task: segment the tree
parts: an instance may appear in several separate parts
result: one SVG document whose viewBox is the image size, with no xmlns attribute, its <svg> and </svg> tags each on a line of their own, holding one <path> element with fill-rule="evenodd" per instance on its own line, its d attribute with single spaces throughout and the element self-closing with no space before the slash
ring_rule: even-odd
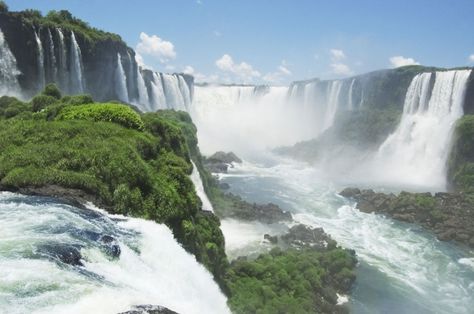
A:
<svg viewBox="0 0 474 314">
<path fill-rule="evenodd" d="M 0 0 L 0 12 L 5 13 L 9 11 L 8 5 L 2 0 Z"/>
</svg>

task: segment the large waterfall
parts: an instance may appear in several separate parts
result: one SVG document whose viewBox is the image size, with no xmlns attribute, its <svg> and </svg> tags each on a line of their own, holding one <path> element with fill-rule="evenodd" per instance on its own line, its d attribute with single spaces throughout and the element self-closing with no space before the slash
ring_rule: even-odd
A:
<svg viewBox="0 0 474 314">
<path fill-rule="evenodd" d="M 124 102 L 129 102 L 129 99 L 127 87 L 127 78 L 125 74 L 125 72 L 123 68 L 121 55 L 117 52 L 117 65 L 115 75 L 115 80 L 116 92 L 120 100 Z"/>
<path fill-rule="evenodd" d="M 26 196 L 4 192 L 0 194 L 0 287 L 0 312 L 13 314 L 28 313 L 106 313 L 114 314 L 130 310 L 133 305 L 146 304 L 162 305 L 180 313 L 229 313 L 225 297 L 220 291 L 211 274 L 177 243 L 171 231 L 165 226 L 141 219 L 111 216 L 93 209 L 82 209 L 56 202 L 52 199 Z"/>
<path fill-rule="evenodd" d="M 15 56 L 12 54 L 1 30 L 0 31 L 0 95 L 16 95 L 20 92 L 20 88 L 18 82 L 17 77 L 20 73 L 18 70 Z"/>
<path fill-rule="evenodd" d="M 38 33 L 38 32 L 34 31 L 36 43 L 37 43 L 37 58 L 38 78 L 38 90 L 42 90 L 44 88 L 45 84 L 45 73 L 44 56 L 44 52 L 42 42 Z"/>
<path fill-rule="evenodd" d="M 198 169 L 193 161 L 191 161 L 191 162 L 193 166 L 193 170 L 191 175 L 191 179 L 195 187 L 195 190 L 202 203 L 202 209 L 206 211 L 210 211 L 213 212 L 213 207 L 204 189 L 203 183 Z"/>
<path fill-rule="evenodd" d="M 445 188 L 447 158 L 450 150 L 450 141 L 455 121 L 463 115 L 463 104 L 466 87 L 466 83 L 471 72 L 470 70 L 460 70 L 458 71 L 439 71 L 435 73 L 424 73 L 416 75 L 413 79 L 407 91 L 401 120 L 395 132 L 389 136 L 381 146 L 377 155 L 378 168 L 386 180 L 393 182 L 406 183 L 425 186 L 441 189 Z"/>
<path fill-rule="evenodd" d="M 83 74 L 82 55 L 81 50 L 76 40 L 74 32 L 71 32 L 71 44 L 70 51 L 71 51 L 70 55 L 72 56 L 70 60 L 71 78 L 70 80 L 71 84 L 70 89 L 71 87 L 71 93 L 76 93 L 76 94 L 84 92 L 84 81 Z"/>
<path fill-rule="evenodd" d="M 59 76 L 58 79 L 58 85 L 60 89 L 66 92 L 69 90 L 69 76 L 67 72 L 67 61 L 66 48 L 64 40 L 64 35 L 60 28 L 56 28 L 57 34 L 58 34 L 59 42 L 58 48 L 59 52 L 58 58 L 59 62 L 57 64 Z"/>
</svg>

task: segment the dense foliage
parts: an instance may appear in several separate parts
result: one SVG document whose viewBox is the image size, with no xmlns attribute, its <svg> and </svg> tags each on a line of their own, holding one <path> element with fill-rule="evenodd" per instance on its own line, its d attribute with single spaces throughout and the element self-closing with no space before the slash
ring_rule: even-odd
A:
<svg viewBox="0 0 474 314">
<path fill-rule="evenodd" d="M 466 115 L 459 120 L 458 121 L 454 132 L 453 145 L 448 166 L 448 177 L 455 188 L 463 190 L 467 192 L 474 192 L 474 115 Z"/>
<path fill-rule="evenodd" d="M 332 313 L 337 302 L 337 292 L 347 291 L 347 283 L 352 282 L 355 276 L 352 270 L 356 262 L 353 256 L 342 249 L 338 248 L 328 251 L 321 252 L 310 249 L 304 249 L 300 250 L 292 249 L 285 251 L 276 248 L 268 253 L 260 255 L 256 260 L 238 259 L 232 263 L 228 276 L 232 297 L 229 302 L 232 310 L 236 313 L 266 313 L 270 314 L 279 313 Z"/>
<path fill-rule="evenodd" d="M 227 267 L 227 261 L 224 251 L 224 239 L 219 227 L 219 221 L 215 216 L 199 211 L 201 205 L 189 176 L 192 170 L 185 134 L 195 127 L 191 123 L 184 132 L 176 121 L 190 121 L 188 114 L 169 111 L 148 114 L 143 119 L 129 107 L 119 104 L 79 104 L 90 100 L 90 96 L 68 96 L 58 100 L 51 96 L 39 95 L 37 99 L 48 97 L 56 100 L 53 104 L 37 106 L 33 113 L 34 102 L 24 103 L 12 97 L 0 97 L 0 188 L 10 190 L 42 188 L 55 185 L 70 189 L 78 189 L 88 193 L 95 202 L 112 212 L 149 219 L 168 224 L 178 241 L 211 271 L 225 290 L 222 277 Z M 196 138 L 195 133 L 186 135 Z"/>
<path fill-rule="evenodd" d="M 20 12 L 13 12 L 10 14 L 14 14 L 22 18 L 25 22 L 39 26 L 56 28 L 57 27 L 71 31 L 77 34 L 81 34 L 85 39 L 95 43 L 95 42 L 109 40 L 122 42 L 122 40 L 120 36 L 116 34 L 105 32 L 96 28 L 90 27 L 89 24 L 73 16 L 69 11 L 65 10 L 56 11 L 54 10 L 48 12 L 46 16 L 43 16 L 39 10 L 25 10 Z"/>
</svg>

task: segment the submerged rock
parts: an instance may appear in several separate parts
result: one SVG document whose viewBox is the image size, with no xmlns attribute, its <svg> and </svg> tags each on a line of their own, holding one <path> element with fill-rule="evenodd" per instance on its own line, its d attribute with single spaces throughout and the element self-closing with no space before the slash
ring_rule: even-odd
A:
<svg viewBox="0 0 474 314">
<path fill-rule="evenodd" d="M 131 310 L 125 312 L 117 313 L 120 314 L 178 314 L 178 313 L 167 308 L 162 306 L 156 305 L 135 305 L 137 306 L 133 306 Z"/>
<path fill-rule="evenodd" d="M 41 255 L 45 255 L 53 259 L 61 262 L 67 264 L 74 266 L 83 266 L 83 263 L 81 261 L 82 257 L 80 252 L 78 248 L 74 246 L 70 245 L 54 244 L 46 244 L 39 247 L 38 250 Z"/>
<path fill-rule="evenodd" d="M 468 195 L 461 193 L 437 193 L 433 195 L 430 193 L 418 193 L 402 192 L 398 195 L 374 192 L 373 190 L 362 190 L 355 188 L 347 188 L 340 192 L 340 195 L 354 199 L 357 203 L 357 208 L 363 212 L 372 213 L 372 212 L 385 214 L 397 220 L 409 223 L 416 223 L 433 232 L 439 240 L 446 241 L 455 241 L 474 248 L 474 206 L 473 201 Z"/>
</svg>

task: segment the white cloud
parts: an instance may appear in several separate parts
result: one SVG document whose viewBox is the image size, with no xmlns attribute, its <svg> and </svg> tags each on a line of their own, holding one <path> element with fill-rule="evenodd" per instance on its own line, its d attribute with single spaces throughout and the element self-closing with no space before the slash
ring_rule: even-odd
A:
<svg viewBox="0 0 474 314">
<path fill-rule="evenodd" d="M 202 5 L 202 1 L 200 0 L 196 0 L 196 2 L 198 5 Z"/>
<path fill-rule="evenodd" d="M 291 76 L 292 72 L 288 69 L 288 65 L 286 61 L 282 60 L 281 64 L 278 66 L 277 71 L 268 73 L 263 76 L 262 79 L 267 82 L 272 83 L 281 83 L 285 76 Z"/>
<path fill-rule="evenodd" d="M 197 72 L 192 66 L 188 65 L 186 65 L 182 72 L 186 74 L 191 75 L 195 78 L 196 82 L 204 82 L 213 83 L 218 82 L 219 78 L 219 76 L 214 74 L 212 75 L 207 76 L 207 75 Z"/>
<path fill-rule="evenodd" d="M 469 62 L 474 63 L 474 54 L 471 54 L 468 59 L 469 59 Z"/>
<path fill-rule="evenodd" d="M 176 59 L 176 54 L 173 43 L 169 41 L 164 40 L 159 37 L 155 35 L 150 36 L 142 31 L 140 34 L 140 42 L 137 44 L 136 49 L 137 52 L 143 55 L 149 55 L 158 58 L 160 62 L 165 63 L 172 59 Z"/>
<path fill-rule="evenodd" d="M 244 81 L 252 81 L 253 78 L 260 77 L 261 73 L 256 70 L 249 64 L 245 62 L 235 63 L 231 56 L 227 54 L 225 54 L 215 62 L 216 65 L 221 71 L 226 72 L 233 74 L 238 78 Z"/>
<path fill-rule="evenodd" d="M 392 66 L 394 68 L 410 65 L 419 65 L 418 61 L 417 63 L 413 58 L 406 58 L 402 56 L 394 56 L 389 59 Z"/>
<path fill-rule="evenodd" d="M 167 64 L 165 67 L 166 70 L 172 72 L 174 72 L 176 68 L 174 65 Z"/>
<path fill-rule="evenodd" d="M 354 74 L 353 72 L 348 65 L 341 63 L 332 63 L 330 65 L 334 74 L 339 75 L 346 76 Z"/>
<path fill-rule="evenodd" d="M 193 75 L 195 72 L 194 68 L 191 66 L 187 65 L 183 70 L 183 73 L 191 75 Z"/>
<path fill-rule="evenodd" d="M 331 58 L 333 61 L 334 62 L 340 60 L 342 60 L 346 58 L 346 56 L 343 50 L 337 49 L 330 49 Z"/>
</svg>

